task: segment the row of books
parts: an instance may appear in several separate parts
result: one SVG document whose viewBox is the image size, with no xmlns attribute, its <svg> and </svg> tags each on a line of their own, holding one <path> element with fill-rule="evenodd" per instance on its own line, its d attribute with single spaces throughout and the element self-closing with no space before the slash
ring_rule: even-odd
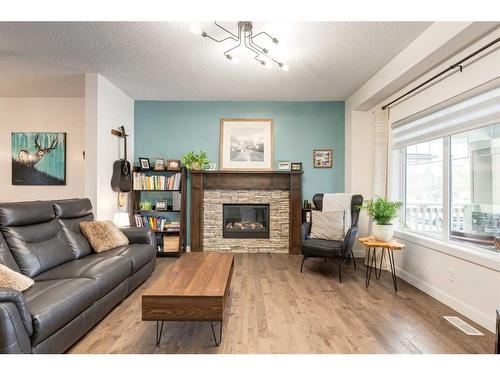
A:
<svg viewBox="0 0 500 375">
<path fill-rule="evenodd" d="M 138 227 L 145 227 L 150 228 L 155 231 L 160 231 L 176 233 L 180 231 L 180 222 L 174 221 L 176 222 L 169 221 L 164 217 L 160 217 L 141 215 L 138 214 L 134 215 L 135 225 Z"/>
<path fill-rule="evenodd" d="M 179 190 L 181 182 L 181 173 L 177 173 L 171 176 L 155 175 L 147 175 L 143 173 L 139 172 L 133 172 L 133 190 Z"/>
</svg>

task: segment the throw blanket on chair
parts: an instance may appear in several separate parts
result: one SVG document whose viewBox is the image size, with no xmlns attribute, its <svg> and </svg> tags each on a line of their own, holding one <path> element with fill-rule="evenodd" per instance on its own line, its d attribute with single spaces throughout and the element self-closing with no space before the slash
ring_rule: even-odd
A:
<svg viewBox="0 0 500 375">
<path fill-rule="evenodd" d="M 351 227 L 351 204 L 353 193 L 324 193 L 322 205 L 322 212 L 339 211 L 345 211 L 344 222 L 344 232 L 346 233 Z"/>
</svg>

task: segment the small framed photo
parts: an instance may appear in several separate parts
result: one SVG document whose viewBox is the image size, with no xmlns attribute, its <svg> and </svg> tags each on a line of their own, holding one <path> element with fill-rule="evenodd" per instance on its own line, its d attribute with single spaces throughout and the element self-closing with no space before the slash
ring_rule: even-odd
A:
<svg viewBox="0 0 500 375">
<path fill-rule="evenodd" d="M 281 171 L 290 171 L 291 167 L 291 162 L 289 161 L 278 161 L 277 164 L 277 169 Z"/>
<path fill-rule="evenodd" d="M 331 149 L 317 149 L 313 150 L 313 164 L 314 168 L 332 168 L 333 164 L 333 150 Z"/>
<path fill-rule="evenodd" d="M 292 162 L 291 165 L 291 171 L 302 171 L 302 162 Z"/>
<path fill-rule="evenodd" d="M 149 159 L 147 158 L 139 157 L 140 168 L 143 170 L 146 170 L 151 169 Z"/>
<path fill-rule="evenodd" d="M 180 170 L 181 168 L 181 164 L 180 160 L 167 160 L 167 170 L 174 170 L 172 171 Z"/>
<path fill-rule="evenodd" d="M 154 170 L 165 170 L 165 163 L 164 159 L 155 159 L 154 168 Z"/>
<path fill-rule="evenodd" d="M 166 211 L 167 209 L 167 201 L 158 200 L 160 201 L 156 201 L 156 204 L 155 209 L 159 211 Z"/>
</svg>

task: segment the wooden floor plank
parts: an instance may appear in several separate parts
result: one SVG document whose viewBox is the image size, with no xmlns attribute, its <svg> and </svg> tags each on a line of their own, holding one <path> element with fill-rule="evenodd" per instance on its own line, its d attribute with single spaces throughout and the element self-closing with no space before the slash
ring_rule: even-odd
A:
<svg viewBox="0 0 500 375">
<path fill-rule="evenodd" d="M 364 285 L 364 266 L 355 271 L 347 264 L 342 273 L 342 285 L 338 281 L 338 271 L 335 261 L 307 260 L 304 266 L 304 273 L 299 272 L 301 257 L 287 254 L 236 254 L 231 289 L 226 308 L 222 345 L 214 347 L 210 324 L 205 322 L 165 322 L 161 347 L 155 347 L 155 322 L 141 322 L 141 295 L 177 260 L 164 258 L 158 260 L 157 267 L 152 277 L 119 305 L 102 321 L 70 350 L 71 353 L 494 353 L 494 335 L 443 304 L 400 279 L 398 293 L 394 292 L 390 274 L 383 270 L 381 280 L 372 279 L 368 290 Z M 486 336 L 468 336 L 444 320 L 442 315 L 457 315 L 481 331 Z"/>
</svg>

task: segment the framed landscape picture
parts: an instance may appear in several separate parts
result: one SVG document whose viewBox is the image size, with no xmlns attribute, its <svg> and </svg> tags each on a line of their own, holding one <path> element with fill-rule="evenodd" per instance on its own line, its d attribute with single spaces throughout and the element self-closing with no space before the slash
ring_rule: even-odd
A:
<svg viewBox="0 0 500 375">
<path fill-rule="evenodd" d="M 333 164 L 333 150 L 331 149 L 317 149 L 313 150 L 313 164 L 314 168 L 332 168 Z"/>
<path fill-rule="evenodd" d="M 274 121 L 271 119 L 221 119 L 220 130 L 220 170 L 273 170 L 273 165 Z"/>
<path fill-rule="evenodd" d="M 66 133 L 38 132 L 23 132 L 21 133 L 12 133 L 12 185 L 66 185 Z"/>
</svg>

